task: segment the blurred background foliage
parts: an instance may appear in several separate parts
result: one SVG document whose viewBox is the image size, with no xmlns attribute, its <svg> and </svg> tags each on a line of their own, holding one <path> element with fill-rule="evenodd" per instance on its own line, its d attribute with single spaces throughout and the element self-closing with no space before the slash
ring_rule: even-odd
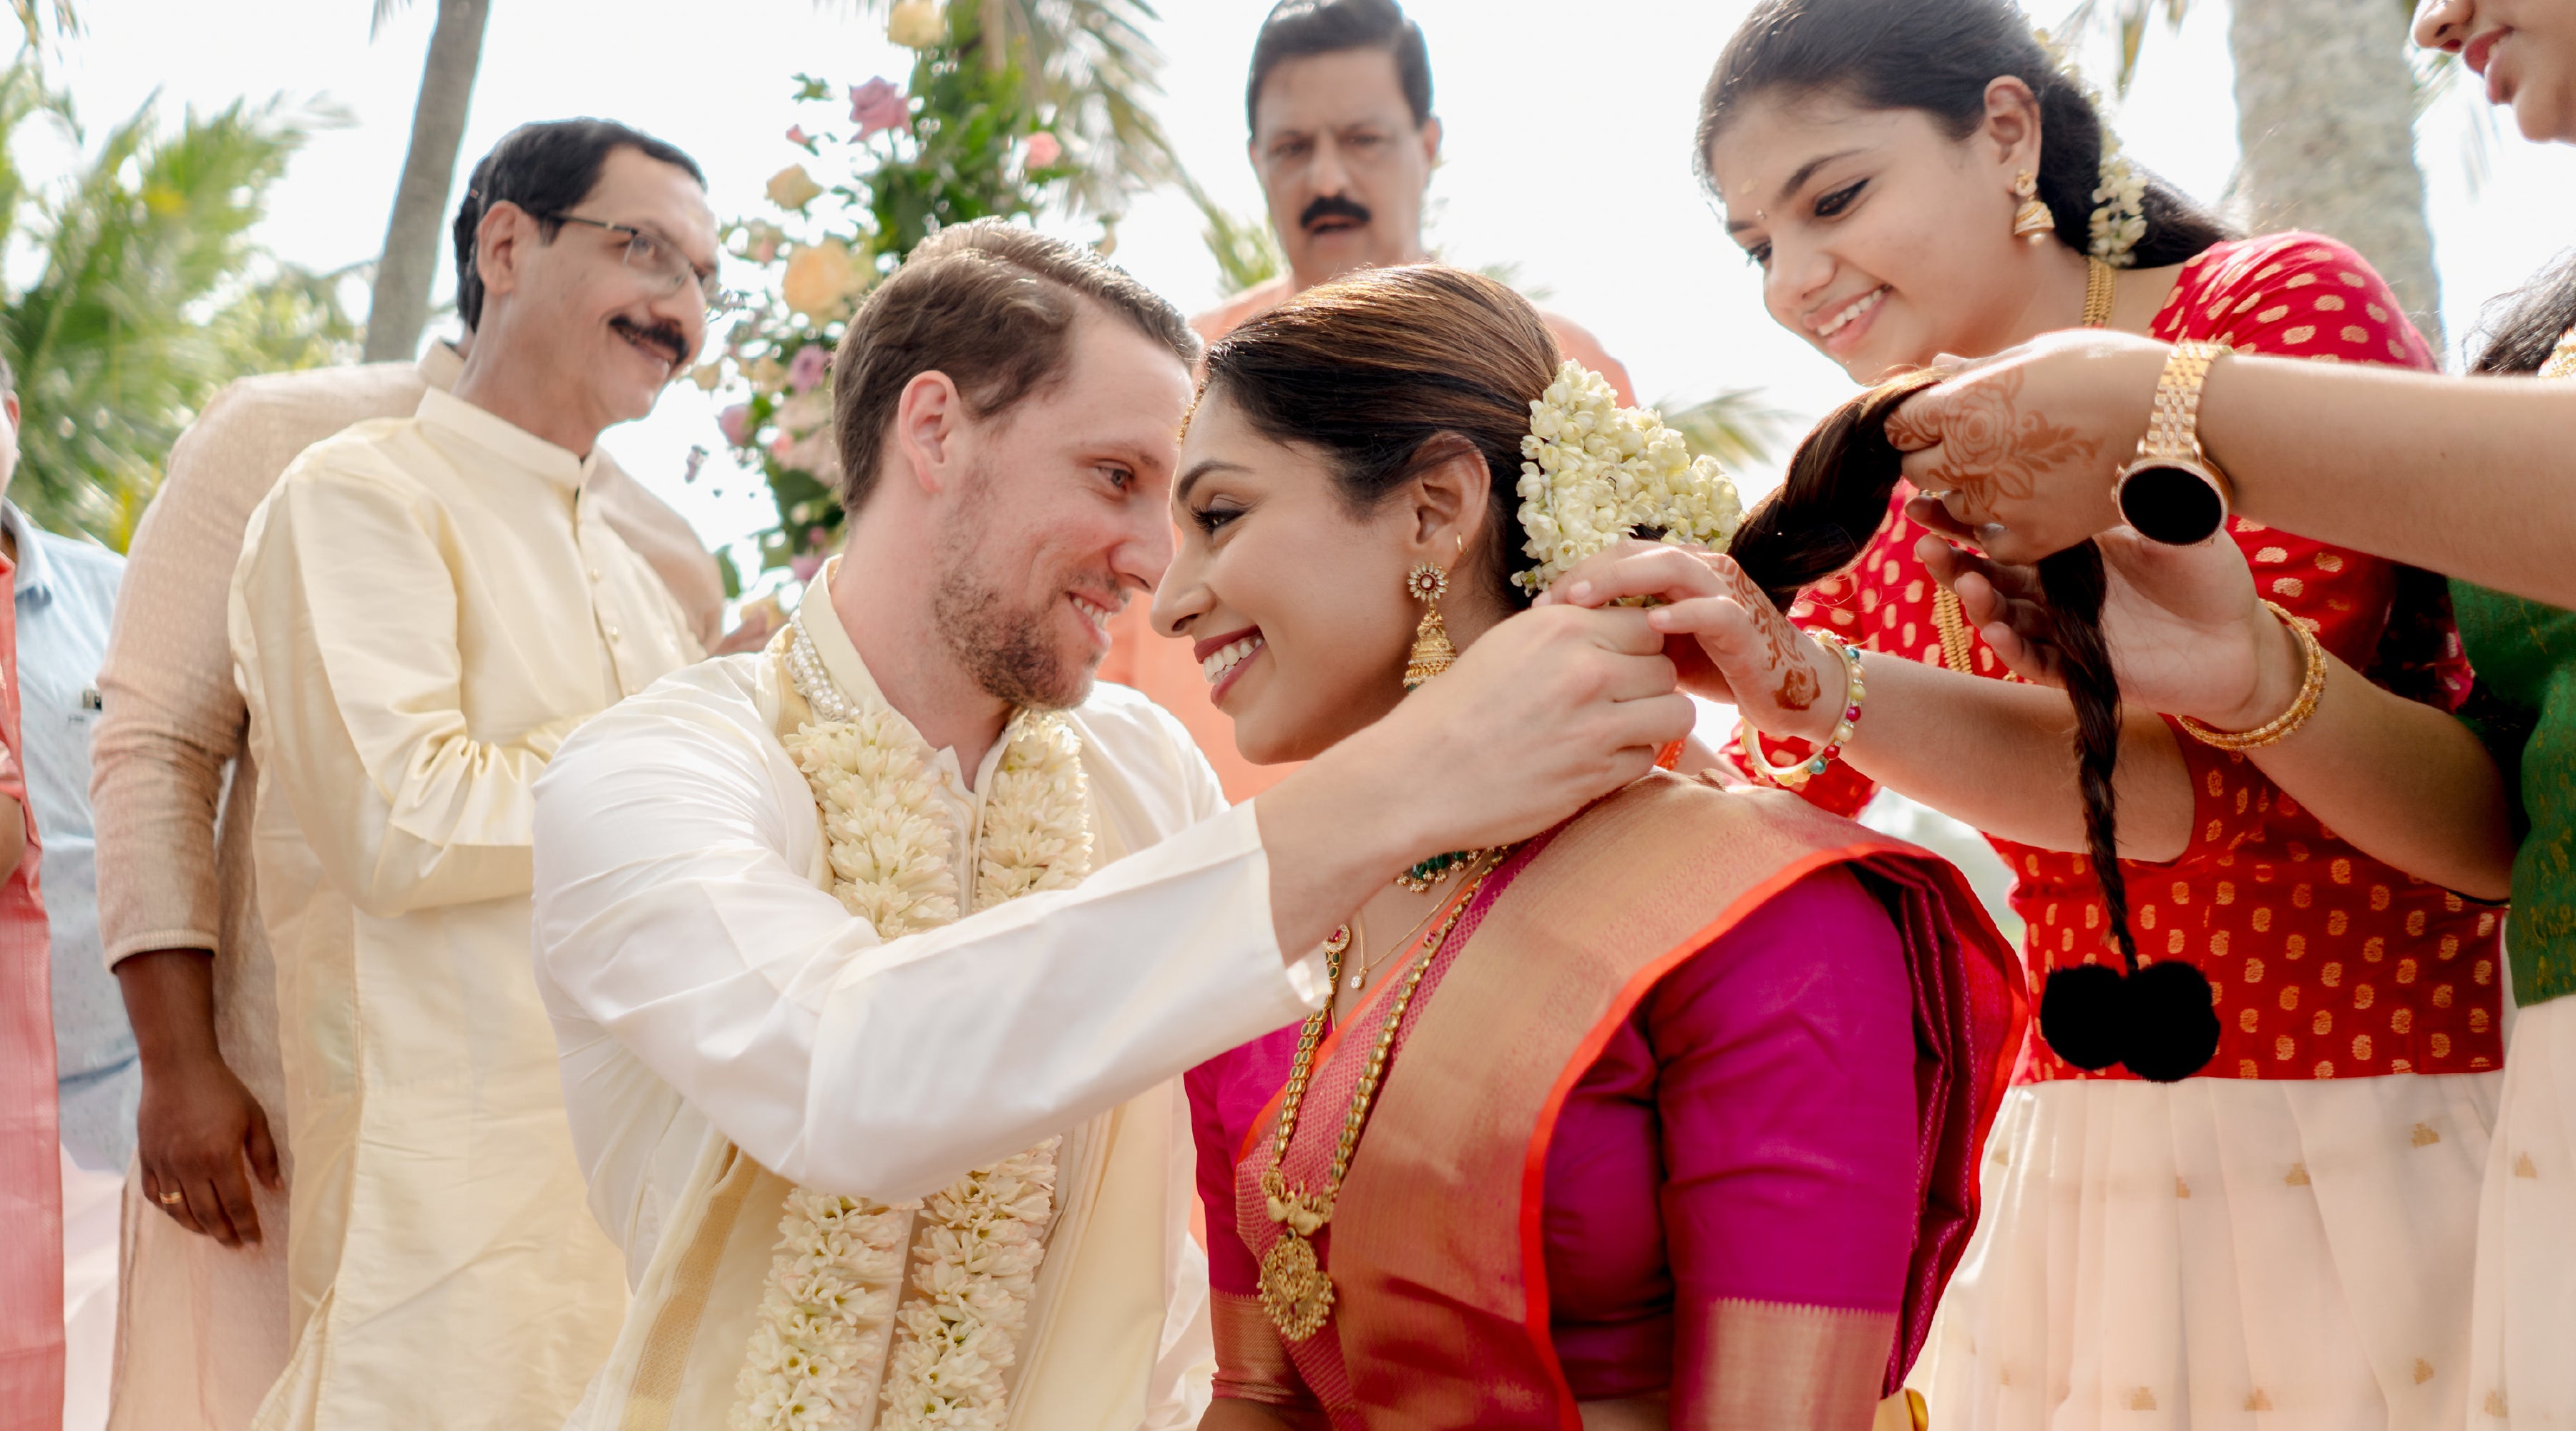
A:
<svg viewBox="0 0 2576 1431">
<path fill-rule="evenodd" d="M 122 550 L 179 431 L 220 385 L 243 374 L 351 360 L 360 330 L 339 297 L 339 278 L 275 262 L 247 237 L 289 161 L 316 130 L 346 121 L 329 109 L 239 101 L 211 115 L 185 114 L 170 124 L 150 99 L 93 140 L 30 44 L 0 76 L 0 250 L 23 281 L 0 282 L 0 344 L 19 377 L 22 460 L 10 495 L 42 525 L 86 534 Z M 21 149 L 44 136 L 77 152 L 68 173 L 33 182 L 21 162 Z"/>
</svg>

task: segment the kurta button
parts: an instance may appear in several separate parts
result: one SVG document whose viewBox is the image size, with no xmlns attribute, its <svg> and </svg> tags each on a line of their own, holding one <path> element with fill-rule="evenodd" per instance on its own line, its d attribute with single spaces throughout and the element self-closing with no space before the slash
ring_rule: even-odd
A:
<svg viewBox="0 0 2576 1431">
<path fill-rule="evenodd" d="M 613 624 L 606 627 L 606 633 L 608 638 L 612 641 L 618 640 L 620 635 L 618 627 Z"/>
<path fill-rule="evenodd" d="M 597 583 L 602 580 L 601 572 L 595 567 L 588 570 L 588 576 L 590 581 Z"/>
</svg>

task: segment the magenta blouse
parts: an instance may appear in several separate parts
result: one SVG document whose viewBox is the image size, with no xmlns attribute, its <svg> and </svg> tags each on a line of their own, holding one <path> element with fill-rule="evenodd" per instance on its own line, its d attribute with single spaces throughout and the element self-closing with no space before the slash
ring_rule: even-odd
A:
<svg viewBox="0 0 2576 1431">
<path fill-rule="evenodd" d="M 1675 1305 L 1733 1299 L 1899 1313 L 1921 1201 L 1911 986 L 1897 932 L 1884 908 L 1843 868 L 1804 877 L 1672 970 L 1636 1007 L 1568 1097 L 1549 1148 L 1542 1214 L 1553 1342 L 1575 1396 L 1585 1401 L 1659 1391 L 1673 1382 Z M 1214 1288 L 1247 1296 L 1256 1290 L 1257 1264 L 1235 1228 L 1235 1165 L 1246 1137 L 1288 1078 L 1299 1030 L 1293 1025 L 1204 1063 L 1187 1073 Z M 1405 1076 L 1400 1054 L 1387 1075 L 1391 1085 Z"/>
</svg>

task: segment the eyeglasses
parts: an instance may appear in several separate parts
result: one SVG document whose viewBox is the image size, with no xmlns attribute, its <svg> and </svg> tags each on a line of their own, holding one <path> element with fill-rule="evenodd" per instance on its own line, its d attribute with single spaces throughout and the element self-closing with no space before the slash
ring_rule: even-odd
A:
<svg viewBox="0 0 2576 1431">
<path fill-rule="evenodd" d="M 624 267 L 644 277 L 659 295 L 677 293 L 685 286 L 695 286 L 701 294 L 709 319 L 720 317 L 742 306 L 742 295 L 720 286 L 717 273 L 698 273 L 690 261 L 671 244 L 639 228 L 560 212 L 537 216 L 547 221 L 578 224 L 626 237 L 622 258 Z"/>
</svg>

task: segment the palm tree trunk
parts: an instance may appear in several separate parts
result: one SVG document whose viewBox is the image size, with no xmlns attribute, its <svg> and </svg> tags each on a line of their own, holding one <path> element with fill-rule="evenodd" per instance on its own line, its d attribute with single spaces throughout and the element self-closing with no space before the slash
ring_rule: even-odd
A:
<svg viewBox="0 0 2576 1431">
<path fill-rule="evenodd" d="M 373 287 L 364 353 L 367 361 L 406 360 L 417 354 L 446 223 L 446 201 L 453 182 L 488 16 L 489 0 L 440 0 L 414 116 L 410 144 Z"/>
<path fill-rule="evenodd" d="M 2237 190 L 2256 230 L 2305 229 L 2326 233 L 2353 246 L 2383 274 L 2417 325 L 2438 348 L 2443 342 L 2423 176 L 2415 160 L 2413 88 L 2408 60 L 2408 14 L 2401 0 L 2236 0 L 2230 28 L 2242 158 Z"/>
</svg>

